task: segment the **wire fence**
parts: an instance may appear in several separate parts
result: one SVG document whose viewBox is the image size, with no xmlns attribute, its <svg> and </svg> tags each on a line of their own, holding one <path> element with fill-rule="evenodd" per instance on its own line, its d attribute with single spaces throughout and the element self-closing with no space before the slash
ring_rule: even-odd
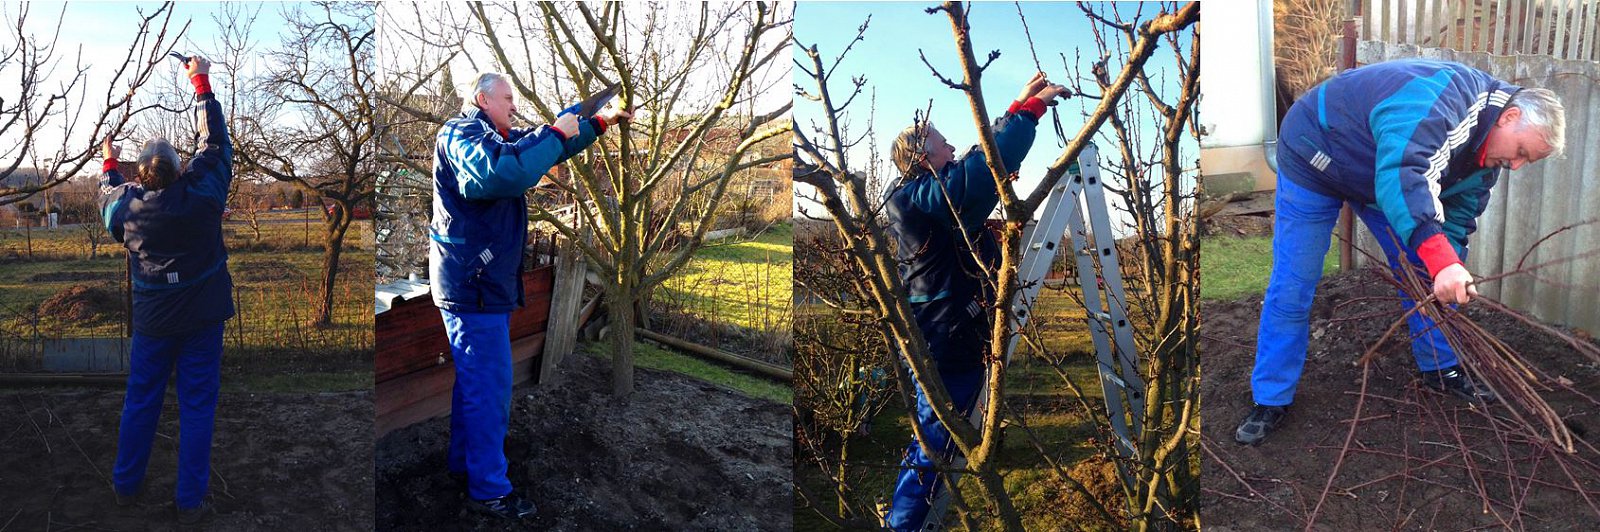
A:
<svg viewBox="0 0 1600 532">
<path fill-rule="evenodd" d="M 230 259 L 235 315 L 225 326 L 225 359 L 243 365 L 293 363 L 298 367 L 339 366 L 370 359 L 374 343 L 370 289 L 373 277 L 371 230 L 365 223 L 352 224 L 346 236 L 332 290 L 331 323 L 315 324 L 322 302 L 322 269 L 325 245 L 325 224 L 318 206 L 292 210 L 271 204 L 276 194 L 235 196 L 237 203 L 257 202 L 258 209 L 231 209 L 223 224 L 223 235 Z M 0 220 L 0 372 L 118 373 L 126 371 L 129 330 L 126 250 L 106 235 L 96 213 L 86 214 L 71 206 L 88 200 L 88 191 L 53 193 L 47 210 L 42 199 L 32 213 L 57 212 L 54 229 L 43 216 L 16 216 L 18 209 L 10 209 L 11 221 Z"/>
</svg>

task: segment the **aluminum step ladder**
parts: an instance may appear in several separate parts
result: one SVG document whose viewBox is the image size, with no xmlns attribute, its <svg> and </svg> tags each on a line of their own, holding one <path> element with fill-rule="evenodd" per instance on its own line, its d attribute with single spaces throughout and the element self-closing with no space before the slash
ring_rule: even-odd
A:
<svg viewBox="0 0 1600 532">
<path fill-rule="evenodd" d="M 1017 321 L 1013 330 L 1020 332 L 1026 326 L 1065 233 L 1071 237 L 1071 250 L 1076 258 L 1076 272 L 1097 357 L 1098 372 L 1116 442 L 1118 474 L 1126 484 L 1133 479 L 1127 465 L 1138 452 L 1131 436 L 1142 431 L 1145 383 L 1140 374 L 1131 325 L 1126 314 L 1127 302 L 1098 160 L 1098 148 L 1090 142 L 1080 154 L 1077 169 L 1071 168 L 1050 192 L 1041 209 L 1041 217 L 1025 229 L 1023 255 L 1017 276 L 1021 288 L 1012 304 Z M 930 531 L 942 530 L 951 500 L 949 490 L 941 487 L 921 528 Z M 968 421 L 980 429 L 988 395 L 986 380 Z M 1021 334 L 1012 335 L 1003 357 L 1008 366 Z M 965 457 L 959 457 L 950 465 L 955 469 L 966 468 Z M 959 480 L 959 474 L 950 474 L 951 484 Z M 1096 275 L 1095 262 L 1100 264 L 1100 277 Z M 1083 209 L 1088 211 L 1087 228 Z M 1102 278 L 1106 290 L 1099 289 Z"/>
</svg>

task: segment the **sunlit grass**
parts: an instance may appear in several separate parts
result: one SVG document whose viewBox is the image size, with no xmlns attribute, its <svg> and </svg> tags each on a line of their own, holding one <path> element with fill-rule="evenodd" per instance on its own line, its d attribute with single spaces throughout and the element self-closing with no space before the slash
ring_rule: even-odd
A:
<svg viewBox="0 0 1600 532">
<path fill-rule="evenodd" d="M 1258 236 L 1253 237 L 1210 237 L 1202 239 L 1201 256 L 1201 295 L 1203 299 L 1220 300 L 1229 300 L 1265 292 L 1272 264 L 1272 236 Z M 1338 269 L 1338 251 L 1336 246 L 1331 246 L 1324 260 L 1324 274 L 1332 273 Z"/>
</svg>

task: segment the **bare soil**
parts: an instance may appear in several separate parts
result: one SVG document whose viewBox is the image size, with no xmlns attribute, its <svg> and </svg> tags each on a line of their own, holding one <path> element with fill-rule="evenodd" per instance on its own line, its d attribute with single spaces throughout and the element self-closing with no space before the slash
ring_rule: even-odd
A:
<svg viewBox="0 0 1600 532">
<path fill-rule="evenodd" d="M 463 489 L 446 472 L 450 422 L 445 416 L 398 430 L 378 440 L 376 454 L 377 530 L 789 530 L 792 525 L 792 415 L 790 406 L 747 397 L 724 388 L 675 373 L 636 369 L 636 389 L 628 404 L 619 404 L 610 396 L 609 361 L 574 354 L 563 361 L 559 382 L 517 386 L 513 391 L 511 429 L 506 443 L 512 485 L 539 506 L 536 516 L 518 523 L 499 522 L 463 511 Z"/>
<path fill-rule="evenodd" d="M 1467 316 L 1519 351 L 1524 359 L 1556 380 L 1571 380 L 1570 388 L 1551 381 L 1541 394 L 1581 439 L 1576 454 L 1567 455 L 1526 432 L 1497 429 L 1510 416 L 1506 406 L 1476 407 L 1421 386 L 1407 341 L 1388 341 L 1371 368 L 1357 426 L 1347 450 L 1345 443 L 1362 389 L 1363 369 L 1354 363 L 1401 315 L 1394 290 L 1373 269 L 1326 277 L 1318 291 L 1312 315 L 1313 338 L 1303 376 L 1285 422 L 1259 447 L 1245 447 L 1233 441 L 1233 433 L 1253 404 L 1249 384 L 1262 296 L 1203 304 L 1201 345 L 1205 376 L 1202 382 L 1203 440 L 1201 522 L 1207 530 L 1304 530 L 1314 509 L 1316 530 L 1467 530 L 1471 529 L 1600 530 L 1600 455 L 1593 446 L 1600 426 L 1600 407 L 1587 397 L 1600 397 L 1600 368 L 1559 340 L 1512 318 L 1471 304 L 1464 308 Z M 1319 510 L 1317 504 L 1341 455 L 1344 459 Z"/>
<path fill-rule="evenodd" d="M 125 299 L 122 291 L 112 284 L 105 283 L 95 284 L 76 284 L 63 289 L 41 303 L 39 309 L 39 315 L 52 316 L 65 321 L 85 323 L 106 320 L 120 320 L 124 314 Z"/>
<path fill-rule="evenodd" d="M 1269 213 L 1268 215 L 1238 215 L 1234 216 L 1216 215 L 1205 219 L 1201 226 L 1203 236 L 1271 236 L 1273 219 Z"/>
<path fill-rule="evenodd" d="M 213 446 L 209 502 L 216 512 L 200 530 L 370 530 L 372 521 L 372 397 L 370 392 L 223 394 L 219 400 Z M 123 394 L 122 390 L 85 388 L 39 388 L 0 391 L 0 510 L 0 530 L 176 530 L 172 500 L 176 472 L 177 398 L 167 397 L 147 473 L 144 493 L 135 507 L 117 507 L 110 482 Z"/>
</svg>

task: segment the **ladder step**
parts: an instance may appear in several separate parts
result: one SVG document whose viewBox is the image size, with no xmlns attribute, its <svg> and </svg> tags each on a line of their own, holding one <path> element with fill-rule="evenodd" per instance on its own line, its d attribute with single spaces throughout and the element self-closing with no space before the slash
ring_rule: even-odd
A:
<svg viewBox="0 0 1600 532">
<path fill-rule="evenodd" d="M 1115 433 L 1119 443 L 1126 449 L 1130 456 L 1137 455 L 1137 450 L 1126 436 L 1122 434 L 1113 432 Z"/>
<path fill-rule="evenodd" d="M 1108 380 L 1115 384 L 1120 388 L 1131 391 L 1130 387 L 1122 378 L 1111 372 L 1102 369 L 1100 372 L 1103 378 Z"/>
</svg>

